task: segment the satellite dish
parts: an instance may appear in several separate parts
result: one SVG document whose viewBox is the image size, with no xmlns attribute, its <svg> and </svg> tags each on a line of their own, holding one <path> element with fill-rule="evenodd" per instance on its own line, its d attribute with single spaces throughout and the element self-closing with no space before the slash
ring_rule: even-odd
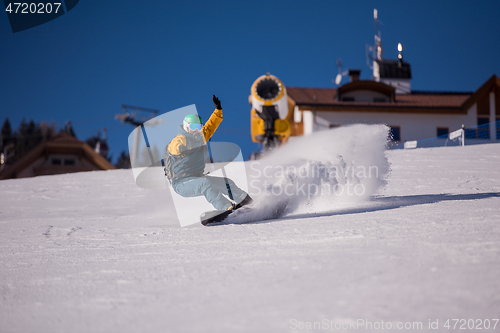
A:
<svg viewBox="0 0 500 333">
<path fill-rule="evenodd" d="M 335 83 L 336 85 L 340 85 L 342 78 L 342 74 L 339 73 L 339 75 L 338 73 L 335 79 Z"/>
</svg>

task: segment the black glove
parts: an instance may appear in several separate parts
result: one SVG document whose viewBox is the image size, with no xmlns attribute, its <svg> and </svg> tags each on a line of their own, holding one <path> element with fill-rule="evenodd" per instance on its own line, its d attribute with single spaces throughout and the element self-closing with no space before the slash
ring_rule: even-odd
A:
<svg viewBox="0 0 500 333">
<path fill-rule="evenodd" d="M 214 95 L 213 96 L 213 102 L 216 108 L 217 109 L 222 110 L 221 103 L 219 99 Z"/>
</svg>

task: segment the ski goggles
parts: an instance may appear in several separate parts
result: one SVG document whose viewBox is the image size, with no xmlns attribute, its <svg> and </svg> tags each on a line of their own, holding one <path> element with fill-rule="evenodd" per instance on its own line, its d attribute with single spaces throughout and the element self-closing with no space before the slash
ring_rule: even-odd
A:
<svg viewBox="0 0 500 333">
<path fill-rule="evenodd" d="M 201 131 L 203 126 L 201 125 L 203 124 L 192 123 L 190 125 L 189 123 L 189 128 L 194 131 L 197 130 Z"/>
</svg>

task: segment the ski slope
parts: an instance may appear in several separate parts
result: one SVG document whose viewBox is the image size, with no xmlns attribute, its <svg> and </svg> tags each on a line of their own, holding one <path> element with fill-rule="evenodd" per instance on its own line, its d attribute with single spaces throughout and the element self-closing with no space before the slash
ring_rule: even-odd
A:
<svg viewBox="0 0 500 333">
<path fill-rule="evenodd" d="M 398 324 L 417 323 L 415 331 L 426 332 L 430 323 L 438 321 L 439 331 L 454 332 L 443 327 L 447 319 L 492 320 L 500 315 L 500 144 L 475 146 L 389 151 L 385 153 L 390 169 L 386 185 L 378 188 L 371 200 L 340 201 L 327 209 L 318 210 L 306 205 L 280 220 L 209 227 L 198 225 L 181 228 L 175 216 L 169 190 L 145 190 L 136 186 L 130 169 L 0 181 L 0 332 L 270 332 L 351 331 L 355 322 L 359 331 L 403 331 L 394 329 Z"/>
</svg>

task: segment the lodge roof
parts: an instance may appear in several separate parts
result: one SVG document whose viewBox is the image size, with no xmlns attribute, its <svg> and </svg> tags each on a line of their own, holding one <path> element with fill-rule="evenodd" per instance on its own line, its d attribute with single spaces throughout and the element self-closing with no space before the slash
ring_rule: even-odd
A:
<svg viewBox="0 0 500 333">
<path fill-rule="evenodd" d="M 329 111 L 346 111 L 407 112 L 466 113 L 468 108 L 475 103 L 478 98 L 486 92 L 491 90 L 495 86 L 500 89 L 500 80 L 496 75 L 492 75 L 476 92 L 422 91 L 413 91 L 407 94 L 394 94 L 390 102 L 368 102 L 344 101 L 339 98 L 343 92 L 357 90 L 370 90 L 382 92 L 389 96 L 391 87 L 381 82 L 367 81 L 358 81 L 349 83 L 338 88 L 317 88 L 287 87 L 287 93 L 290 98 L 300 108 L 314 107 L 320 110 Z"/>
<path fill-rule="evenodd" d="M 102 170 L 117 169 L 113 165 L 102 156 L 94 151 L 88 144 L 72 136 L 65 134 L 59 134 L 59 135 L 41 143 L 13 164 L 4 169 L 0 176 L 0 179 L 16 178 L 18 174 L 31 165 L 39 158 L 51 154 L 77 154 L 91 163 L 96 170 Z M 93 169 L 77 168 L 68 167 L 63 170 L 63 173 L 83 171 L 90 171 Z"/>
<path fill-rule="evenodd" d="M 365 105 L 382 106 L 382 105 L 394 107 L 400 106 L 401 107 L 409 106 L 416 107 L 461 107 L 464 102 L 472 95 L 472 92 L 459 92 L 455 93 L 447 92 L 413 92 L 409 94 L 396 94 L 394 102 L 389 103 L 373 102 L 363 102 L 341 101 L 337 100 L 337 89 L 333 88 L 307 88 L 287 87 L 287 94 L 295 101 L 296 105 L 303 106 L 346 106 Z"/>
</svg>

